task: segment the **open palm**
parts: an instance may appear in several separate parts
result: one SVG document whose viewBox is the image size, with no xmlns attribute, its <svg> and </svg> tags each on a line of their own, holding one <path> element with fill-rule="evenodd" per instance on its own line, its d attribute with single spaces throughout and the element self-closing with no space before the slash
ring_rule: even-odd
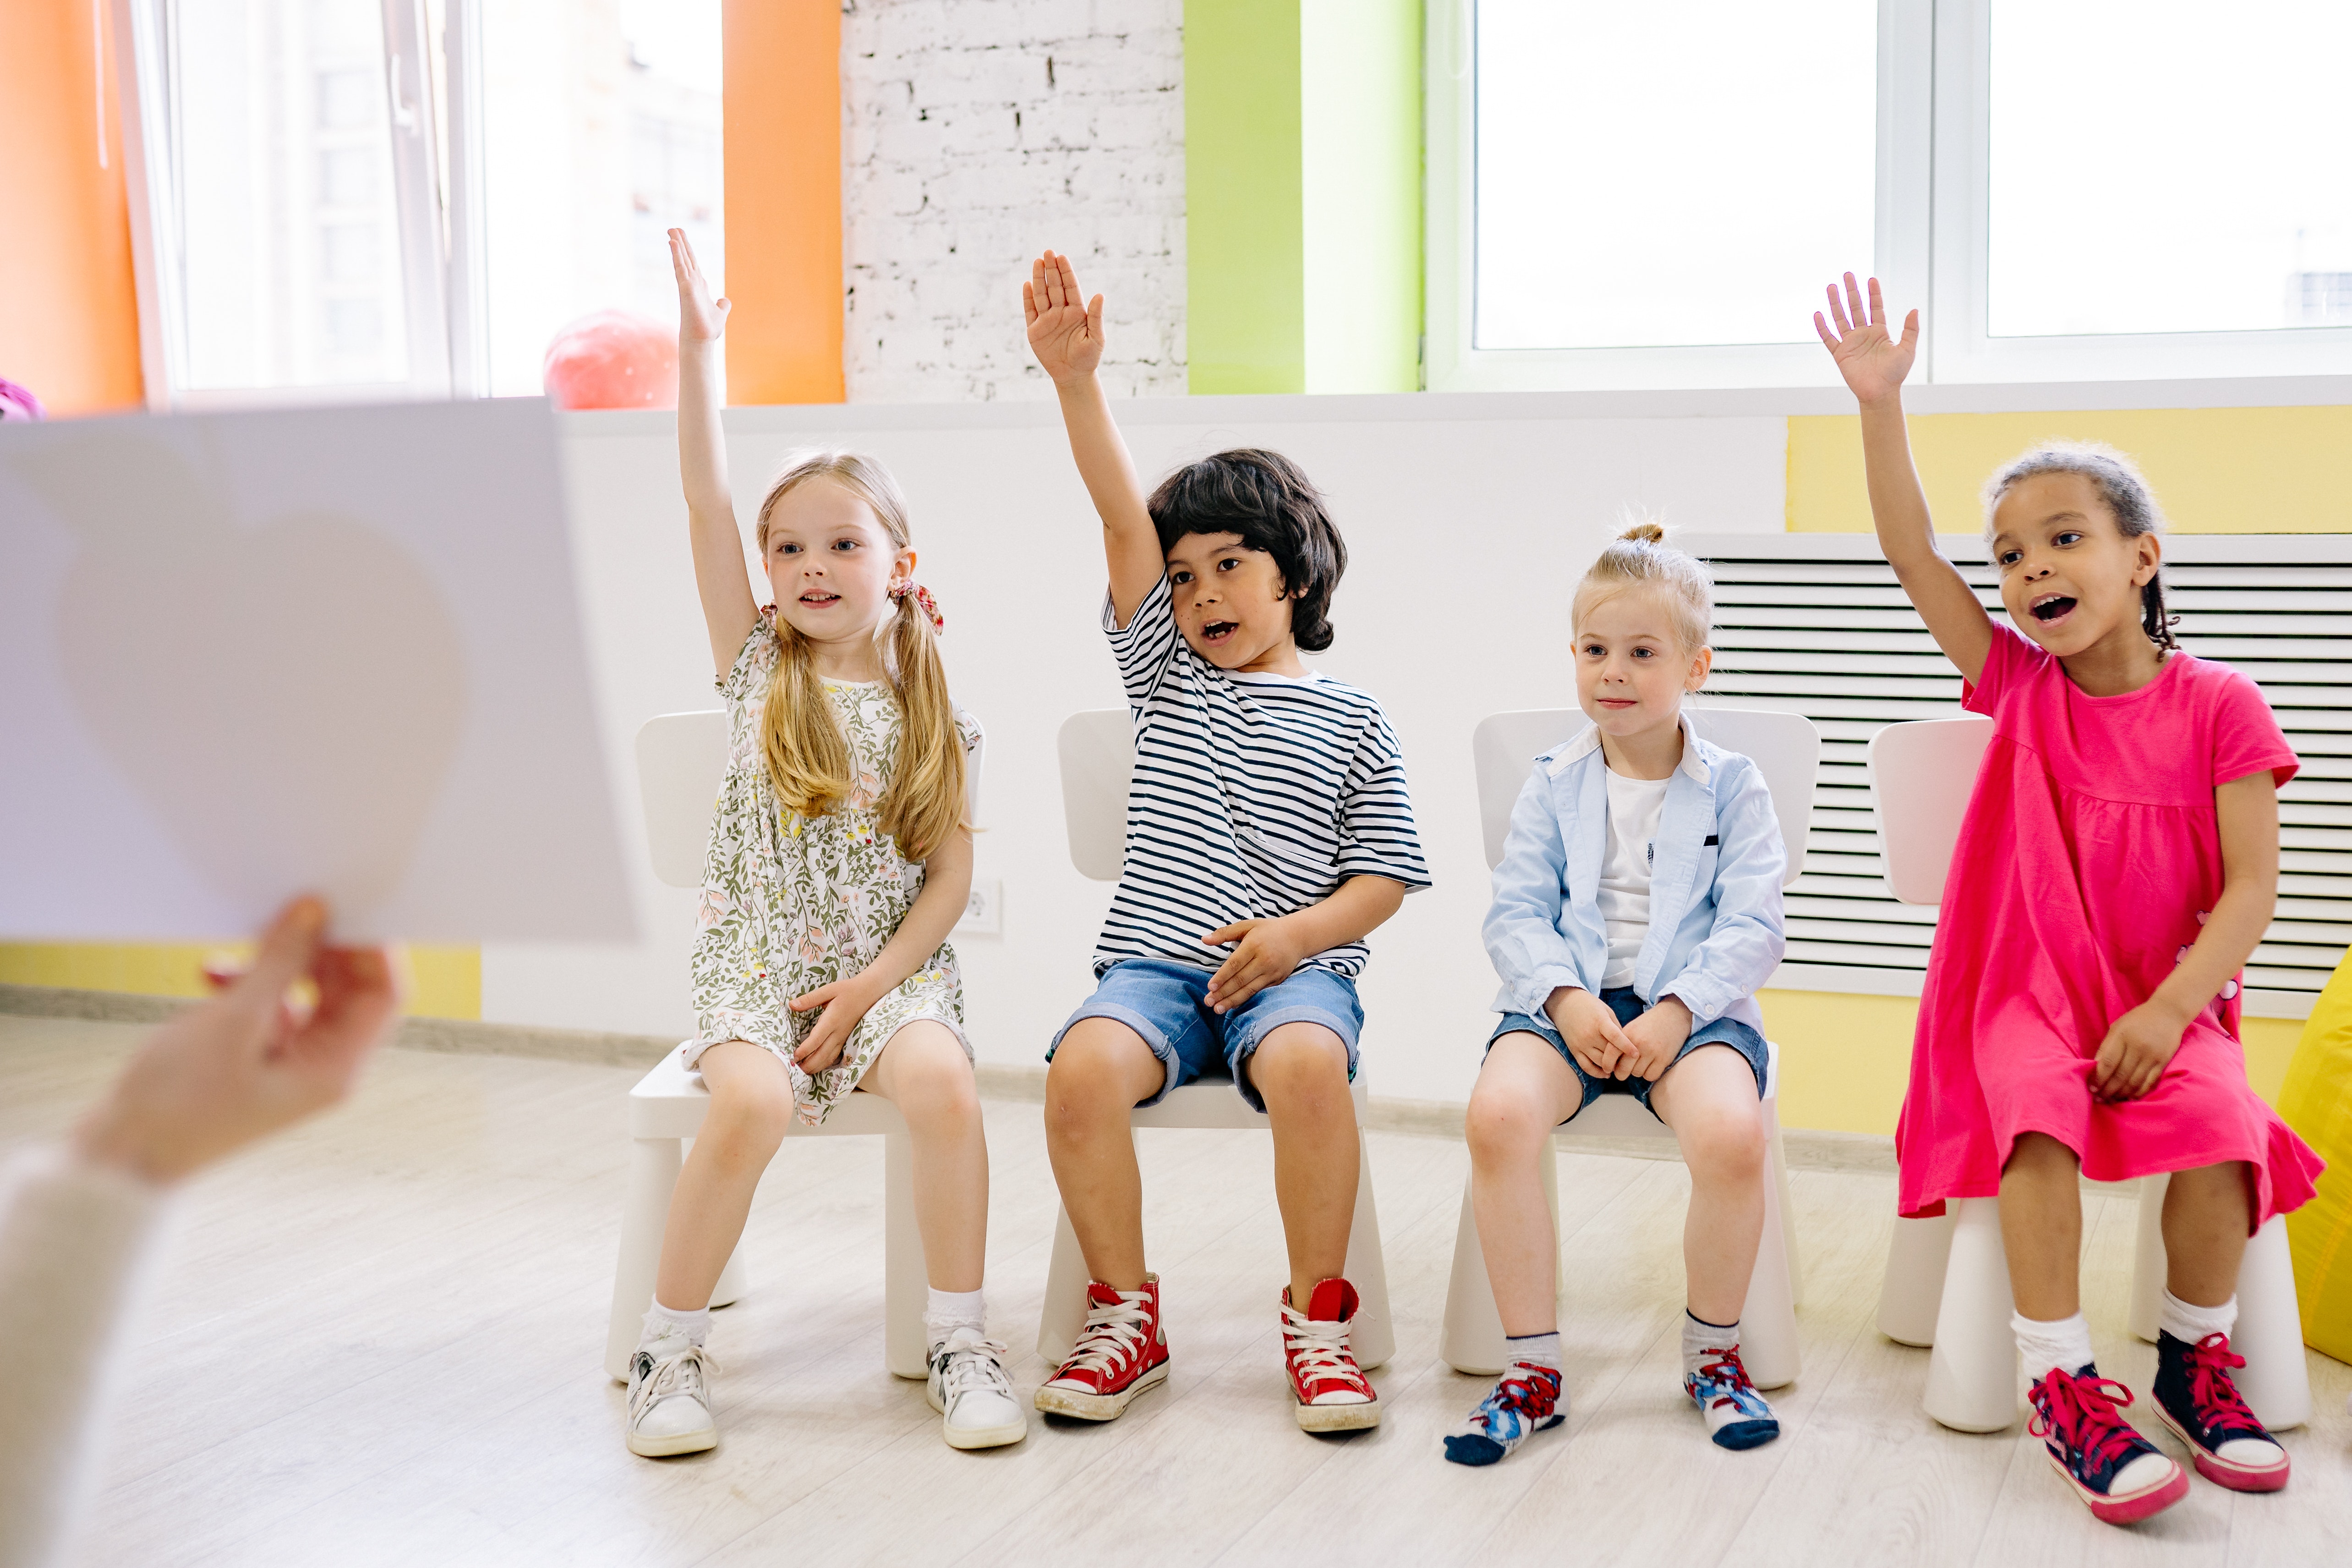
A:
<svg viewBox="0 0 2352 1568">
<path fill-rule="evenodd" d="M 1093 374 L 1100 361 L 1104 346 L 1102 295 L 1085 302 L 1068 259 L 1047 250 L 1033 265 L 1033 278 L 1023 285 L 1023 301 L 1029 341 L 1041 366 L 1056 383 Z"/>
<path fill-rule="evenodd" d="M 714 299 L 683 230 L 674 228 L 668 231 L 669 246 L 679 296 L 681 341 L 705 344 L 721 338 L 730 306 L 725 298 Z"/>
<path fill-rule="evenodd" d="M 1828 287 L 1829 319 L 1817 310 L 1813 317 L 1818 333 L 1832 353 L 1843 380 L 1858 399 L 1868 403 L 1891 394 L 1902 384 L 1916 359 L 1919 315 L 1916 308 L 1907 315 L 1899 340 L 1890 332 L 1878 279 L 1873 277 L 1867 282 L 1867 313 L 1853 273 L 1843 275 L 1843 298 L 1835 283 Z"/>
</svg>

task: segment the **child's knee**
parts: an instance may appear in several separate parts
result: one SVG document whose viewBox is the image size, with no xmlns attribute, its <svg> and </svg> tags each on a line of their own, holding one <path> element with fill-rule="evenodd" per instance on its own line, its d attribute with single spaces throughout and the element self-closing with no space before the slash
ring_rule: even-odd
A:
<svg viewBox="0 0 2352 1568">
<path fill-rule="evenodd" d="M 697 1136 L 698 1143 L 731 1160 L 751 1157 L 763 1160 L 772 1155 L 786 1133 L 794 1106 L 788 1086 L 779 1076 L 777 1082 L 732 1081 L 712 1085 L 710 1105 Z"/>
<path fill-rule="evenodd" d="M 1250 1055 L 1246 1064 L 1251 1084 L 1269 1104 L 1278 1101 L 1302 1109 L 1349 1099 L 1347 1046 L 1333 1030 L 1316 1023 L 1290 1023 L 1275 1028 Z"/>
<path fill-rule="evenodd" d="M 1494 1091 L 1483 1078 L 1473 1092 L 1465 1118 L 1465 1138 L 1474 1161 L 1483 1164 L 1492 1160 L 1517 1158 L 1534 1153 L 1551 1130 L 1521 1095 Z"/>
<path fill-rule="evenodd" d="M 1690 1120 L 1681 1138 L 1685 1160 L 1695 1179 L 1719 1182 L 1745 1182 L 1760 1176 L 1766 1160 L 1767 1142 L 1761 1118 L 1753 1109 L 1728 1107 L 1710 1110 Z"/>
<path fill-rule="evenodd" d="M 976 1124 L 982 1116 L 974 1073 L 959 1043 L 941 1030 L 945 1050 L 929 1050 L 901 1068 L 894 1083 L 902 1113 L 927 1125 L 943 1127 Z"/>
<path fill-rule="evenodd" d="M 1088 1019 L 1072 1026 L 1058 1045 L 1049 1067 L 1045 1089 L 1045 1119 L 1049 1135 L 1087 1133 L 1115 1122 L 1123 1127 L 1129 1112 L 1139 1102 L 1134 1084 L 1141 1065 L 1135 1058 L 1138 1051 L 1159 1066 L 1149 1047 L 1131 1030 L 1110 1019 Z"/>
</svg>

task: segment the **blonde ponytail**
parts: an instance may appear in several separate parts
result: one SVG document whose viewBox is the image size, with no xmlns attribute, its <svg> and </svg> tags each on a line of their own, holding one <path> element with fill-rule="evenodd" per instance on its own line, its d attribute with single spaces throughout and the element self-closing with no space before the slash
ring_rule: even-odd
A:
<svg viewBox="0 0 2352 1568">
<path fill-rule="evenodd" d="M 928 860 L 965 821 L 965 757 L 932 627 L 912 595 L 900 600 L 890 632 L 892 658 L 885 661 L 903 723 L 890 785 L 877 805 L 880 828 L 894 838 L 902 859 L 917 864 Z M 810 644 L 779 612 L 772 623 L 781 649 L 762 716 L 762 748 L 772 786 L 782 808 L 805 818 L 827 815 L 848 799 L 853 788 L 850 748 L 814 667 Z M 809 453 L 792 463 L 772 484 L 758 514 L 758 542 L 764 558 L 773 507 L 790 491 L 813 479 L 825 478 L 865 502 L 898 548 L 910 544 L 907 503 L 887 470 L 877 460 L 852 452 Z"/>
</svg>

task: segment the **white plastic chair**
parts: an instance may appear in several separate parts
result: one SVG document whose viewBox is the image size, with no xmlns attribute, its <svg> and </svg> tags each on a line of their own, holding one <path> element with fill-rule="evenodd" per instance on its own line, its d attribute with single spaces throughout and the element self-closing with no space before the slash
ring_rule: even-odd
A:
<svg viewBox="0 0 2352 1568">
<path fill-rule="evenodd" d="M 1761 1108 L 1767 1134 L 1771 1179 L 1767 1183 L 1765 1226 L 1741 1318 L 1743 1363 L 1759 1388 L 1780 1387 L 1796 1379 L 1802 1362 L 1794 1317 L 1801 1285 L 1777 1106 L 1780 1048 L 1768 1040 L 1769 1065 Z M 1696 733 L 1712 743 L 1751 758 L 1762 771 L 1790 856 L 1785 883 L 1800 875 L 1820 752 L 1819 731 L 1801 715 L 1769 711 L 1693 706 L 1686 709 Z M 1489 716 L 1474 730 L 1473 747 L 1486 857 L 1490 867 L 1501 860 L 1511 810 L 1538 756 L 1570 738 L 1589 722 L 1580 709 L 1569 708 L 1504 713 Z M 1442 1358 L 1461 1372 L 1492 1375 L 1505 1365 L 1505 1339 L 1477 1235 L 1470 1180 L 1465 1178 L 1441 1344 Z M 1674 1134 L 1629 1095 L 1609 1094 L 1586 1107 L 1542 1144 L 1538 1179 L 1559 1222 L 1555 1145 L 1561 1138 L 1602 1136 L 1674 1141 Z M 1563 1281 L 1567 1256 L 1557 1253 Z"/>
<path fill-rule="evenodd" d="M 631 1149 L 605 1358 L 607 1374 L 624 1381 L 652 1294 L 667 1211 L 687 1145 L 698 1132 L 709 1105 L 707 1088 L 673 1051 L 630 1091 Z M 724 775 L 729 731 L 723 710 L 658 716 L 641 727 L 635 745 L 651 862 L 659 879 L 672 886 L 700 887 L 712 808 Z M 928 1280 L 913 1211 L 910 1144 L 903 1118 L 890 1102 L 860 1092 L 835 1106 L 817 1128 L 790 1121 L 787 1137 L 880 1135 L 884 1143 L 886 1363 L 891 1374 L 911 1379 L 927 1375 L 924 1315 Z M 740 1249 L 723 1270 L 710 1304 L 720 1307 L 740 1299 L 748 1282 Z M 968 776 L 970 810 L 978 821 L 982 753 L 973 751 Z"/>
<path fill-rule="evenodd" d="M 1877 1316 L 1880 1332 L 1901 1343 L 1933 1347 L 1923 1406 L 1934 1420 L 1958 1430 L 1988 1433 L 2012 1426 L 2018 1412 L 2019 1372 L 2011 1320 L 2012 1299 L 1994 1197 L 1949 1200 L 1941 1218 L 1896 1219 Z M 1990 718 L 1970 716 L 1887 725 L 1869 742 L 1868 765 L 1880 827 L 1885 878 L 1894 897 L 1908 904 L 1939 905 L 1965 810 L 1994 727 Z M 2250 1241 L 2239 1277 L 2239 1319 L 2231 1343 L 2248 1364 L 2234 1379 L 2251 1408 L 2273 1431 L 2305 1423 L 2312 1405 L 2284 1217 L 2273 1217 Z M 2160 1218 L 2166 1176 L 2142 1181 L 2129 1328 L 2139 1339 L 2155 1341 L 2166 1272 Z"/>
<path fill-rule="evenodd" d="M 1057 742 L 1071 859 L 1080 873 L 1095 881 L 1116 881 L 1123 865 L 1126 805 L 1133 762 L 1133 731 L 1127 708 L 1075 713 L 1061 727 Z M 1358 1291 L 1360 1303 L 1349 1339 L 1359 1364 L 1368 1369 L 1384 1364 L 1394 1353 L 1394 1337 L 1369 1155 L 1361 1132 L 1368 1106 L 1364 1076 L 1360 1069 L 1351 1088 L 1360 1131 L 1359 1184 L 1345 1265 L 1346 1277 Z M 1059 1207 L 1037 1341 L 1038 1355 L 1051 1366 L 1066 1358 L 1086 1322 L 1088 1271 L 1066 1209 Z M 1267 1116 L 1248 1107 L 1226 1079 L 1204 1079 L 1178 1088 L 1157 1104 L 1130 1113 L 1133 1128 L 1267 1129 Z"/>
</svg>

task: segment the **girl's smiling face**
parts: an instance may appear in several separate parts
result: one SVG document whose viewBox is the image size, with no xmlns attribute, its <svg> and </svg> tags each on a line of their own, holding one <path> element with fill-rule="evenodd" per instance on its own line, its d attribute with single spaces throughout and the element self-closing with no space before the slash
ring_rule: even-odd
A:
<svg viewBox="0 0 2352 1568">
<path fill-rule="evenodd" d="M 897 545 L 869 506 L 845 487 L 821 477 L 799 484 L 777 499 L 768 517 L 763 561 L 779 614 L 799 632 L 816 643 L 839 643 L 871 634 L 877 624 L 894 611 L 890 588 L 911 578 L 917 552 Z"/>
<path fill-rule="evenodd" d="M 1682 695 L 1701 688 L 1711 666 L 1710 649 L 1685 650 L 1681 644 L 1671 611 L 1661 590 L 1631 586 L 1588 604 L 1575 634 L 1575 674 L 1580 707 L 1606 736 L 1622 739 L 1677 724 Z"/>
<path fill-rule="evenodd" d="M 1999 570 L 2001 598 L 2014 625 L 2059 658 L 2083 653 L 2113 636 L 2146 640 L 2140 624 L 2142 587 L 2157 574 L 2161 552 L 2157 534 L 2125 537 L 2112 509 L 2090 477 L 2062 472 L 2033 475 L 2014 484 L 1995 507 L 1990 552 Z"/>
</svg>

